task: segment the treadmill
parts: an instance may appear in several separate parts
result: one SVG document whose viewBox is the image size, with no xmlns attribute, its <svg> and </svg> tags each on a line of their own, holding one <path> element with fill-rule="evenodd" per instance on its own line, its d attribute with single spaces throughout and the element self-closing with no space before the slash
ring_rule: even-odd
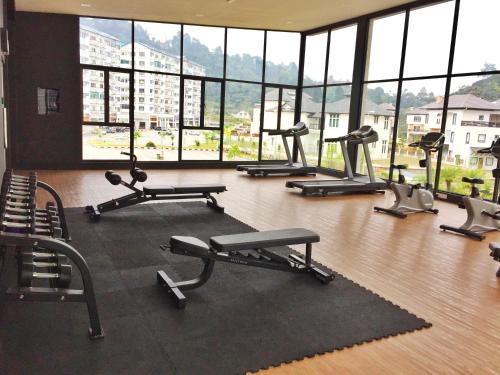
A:
<svg viewBox="0 0 500 375">
<path fill-rule="evenodd" d="M 301 136 L 307 135 L 309 130 L 306 124 L 302 122 L 299 122 L 291 128 L 279 130 L 269 130 L 265 131 L 270 135 L 281 135 L 288 160 L 287 164 L 271 164 L 249 165 L 239 165 L 235 168 L 239 171 L 246 171 L 248 175 L 254 176 L 281 175 L 299 176 L 300 175 L 315 175 L 318 168 L 307 165 L 305 154 L 301 140 Z M 287 138 L 293 138 L 296 143 L 299 150 L 301 161 L 300 163 L 294 163 L 291 154 L 287 139 Z"/>
<path fill-rule="evenodd" d="M 331 193 L 385 193 L 387 183 L 383 180 L 375 176 L 369 150 L 368 144 L 378 141 L 378 133 L 370 126 L 366 125 L 342 137 L 324 139 L 328 143 L 339 142 L 341 147 L 346 169 L 347 177 L 342 179 L 334 180 L 287 181 L 286 187 L 302 189 L 302 194 L 307 196 L 312 195 L 320 195 L 325 196 Z M 362 144 L 369 176 L 354 176 L 350 159 L 347 150 L 348 146 Z"/>
</svg>

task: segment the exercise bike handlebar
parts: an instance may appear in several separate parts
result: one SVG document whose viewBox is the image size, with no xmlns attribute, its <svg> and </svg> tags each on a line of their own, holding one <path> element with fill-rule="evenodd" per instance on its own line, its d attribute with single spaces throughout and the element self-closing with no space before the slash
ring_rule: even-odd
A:
<svg viewBox="0 0 500 375">
<path fill-rule="evenodd" d="M 432 152 L 436 152 L 443 146 L 444 142 L 444 136 L 442 133 L 432 132 L 425 135 L 419 140 L 421 141 L 413 142 L 407 145 L 410 147 L 419 147 L 424 150 L 428 150 Z"/>
</svg>

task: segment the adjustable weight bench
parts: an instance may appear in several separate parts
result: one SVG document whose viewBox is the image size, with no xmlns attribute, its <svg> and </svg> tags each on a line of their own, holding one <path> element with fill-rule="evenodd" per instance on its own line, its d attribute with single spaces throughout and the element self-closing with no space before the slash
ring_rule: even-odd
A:
<svg viewBox="0 0 500 375">
<path fill-rule="evenodd" d="M 301 228 L 286 229 L 218 236 L 210 238 L 210 246 L 196 237 L 182 236 L 171 236 L 169 245 L 160 245 L 162 250 L 169 250 L 175 254 L 200 258 L 205 266 L 199 276 L 191 280 L 174 282 L 164 271 L 157 271 L 157 280 L 159 284 L 166 288 L 176 301 L 176 305 L 180 310 L 186 306 L 186 298 L 182 291 L 198 288 L 207 282 L 211 275 L 216 261 L 226 262 L 240 265 L 257 267 L 289 272 L 308 274 L 318 279 L 322 284 L 327 284 L 334 279 L 334 274 L 323 271 L 314 265 L 311 258 L 312 248 L 312 243 L 319 242 L 320 238 L 317 234 L 309 230 Z M 304 257 L 293 254 L 289 254 L 287 258 L 265 248 L 291 245 L 306 244 L 306 251 Z"/>
<path fill-rule="evenodd" d="M 141 190 L 134 186 L 136 182 L 143 182 L 147 180 L 147 176 L 146 172 L 136 166 L 137 161 L 137 157 L 133 154 L 122 152 L 122 154 L 132 156 L 133 162 L 130 171 L 132 178 L 130 183 L 125 182 L 119 174 L 109 169 L 105 174 L 106 179 L 113 185 L 122 185 L 132 190 L 133 193 L 99 204 L 95 206 L 90 205 L 85 207 L 85 213 L 87 213 L 92 221 L 98 221 L 102 213 L 115 210 L 149 201 L 184 199 L 206 199 L 208 206 L 219 212 L 224 213 L 224 208 L 220 206 L 215 198 L 212 194 L 218 194 L 227 190 L 224 185 L 216 184 L 174 185 L 147 185 Z"/>
</svg>

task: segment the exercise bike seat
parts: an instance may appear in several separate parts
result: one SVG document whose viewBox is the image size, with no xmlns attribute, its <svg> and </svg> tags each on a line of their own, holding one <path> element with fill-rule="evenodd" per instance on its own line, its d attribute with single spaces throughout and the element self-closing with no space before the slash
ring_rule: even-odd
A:
<svg viewBox="0 0 500 375">
<path fill-rule="evenodd" d="M 177 253 L 181 253 L 188 252 L 197 254 L 202 256 L 206 256 L 210 249 L 206 243 L 195 237 L 187 236 L 172 236 L 170 239 L 170 248 L 172 252 Z"/>
<path fill-rule="evenodd" d="M 167 194 L 172 194 L 175 192 L 175 188 L 171 185 L 148 185 L 143 187 L 143 191 L 146 195 Z"/>
<path fill-rule="evenodd" d="M 407 169 L 407 165 L 397 165 L 393 164 L 390 166 L 394 169 L 402 170 L 403 169 Z"/>
<path fill-rule="evenodd" d="M 477 178 L 473 178 L 463 177 L 462 180 L 462 182 L 470 183 L 471 184 L 484 184 L 484 180 Z"/>
</svg>

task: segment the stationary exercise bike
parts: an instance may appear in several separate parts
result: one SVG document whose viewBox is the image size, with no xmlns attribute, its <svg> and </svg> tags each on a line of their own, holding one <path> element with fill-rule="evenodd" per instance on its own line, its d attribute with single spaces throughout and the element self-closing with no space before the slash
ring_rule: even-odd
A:
<svg viewBox="0 0 500 375">
<path fill-rule="evenodd" d="M 480 198 L 479 190 L 476 185 L 484 184 L 483 179 L 463 177 L 461 181 L 471 184 L 471 192 L 469 196 L 464 196 L 459 207 L 467 209 L 467 221 L 459 228 L 441 224 L 440 228 L 444 231 L 451 231 L 462 234 L 475 239 L 482 240 L 485 238 L 484 232 L 500 230 L 500 203 L 498 199 L 498 193 L 496 188 L 493 194 L 493 201 L 486 201 Z M 482 154 L 490 154 L 497 159 L 497 168 L 492 170 L 492 174 L 495 179 L 495 186 L 497 186 L 500 178 L 500 139 L 495 139 L 490 147 L 478 150 L 477 153 Z"/>
<path fill-rule="evenodd" d="M 438 210 L 433 208 L 434 198 L 432 180 L 432 168 L 431 153 L 437 151 L 443 146 L 444 138 L 443 134 L 436 132 L 431 132 L 424 135 L 420 141 L 409 144 L 410 147 L 418 147 L 425 151 L 425 159 L 419 160 L 419 165 L 426 168 L 426 182 L 424 187 L 420 184 L 407 184 L 401 170 L 408 168 L 406 165 L 391 165 L 391 169 L 398 169 L 398 183 L 391 183 L 391 188 L 395 194 L 396 200 L 390 208 L 374 207 L 374 210 L 378 212 L 384 212 L 400 218 L 406 218 L 408 213 L 427 212 L 437 214 Z"/>
</svg>

